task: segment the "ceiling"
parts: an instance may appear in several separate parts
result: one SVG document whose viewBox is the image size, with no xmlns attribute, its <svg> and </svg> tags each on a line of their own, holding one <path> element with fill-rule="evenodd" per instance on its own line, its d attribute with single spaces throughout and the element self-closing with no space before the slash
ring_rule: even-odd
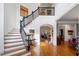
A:
<svg viewBox="0 0 79 59">
<path fill-rule="evenodd" d="M 40 7 L 54 7 L 55 4 L 53 3 L 40 3 Z"/>
<path fill-rule="evenodd" d="M 71 10 L 62 17 L 61 17 L 60 21 L 66 21 L 69 20 L 67 21 L 71 20 L 69 21 L 74 20 L 78 21 L 79 19 L 79 4 L 76 6 Z"/>
</svg>

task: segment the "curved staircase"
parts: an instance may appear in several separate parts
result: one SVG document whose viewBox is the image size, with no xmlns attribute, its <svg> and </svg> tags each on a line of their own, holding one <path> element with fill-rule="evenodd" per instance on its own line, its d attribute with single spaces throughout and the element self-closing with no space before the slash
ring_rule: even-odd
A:
<svg viewBox="0 0 79 59">
<path fill-rule="evenodd" d="M 5 43 L 4 48 L 5 48 L 4 51 L 5 49 L 4 54 L 3 56 L 22 56 L 26 55 L 27 56 L 31 55 L 31 52 L 28 52 L 30 45 L 29 42 L 33 41 L 29 39 L 26 39 L 27 35 L 28 36 L 24 29 L 27 25 L 31 23 L 34 19 L 40 15 L 39 12 L 40 14 L 40 8 L 42 11 L 41 6 L 39 9 L 38 7 L 35 11 L 31 12 L 33 13 L 27 16 L 22 18 L 24 19 L 20 20 L 20 32 L 19 30 L 17 31 L 11 31 L 7 36 L 6 34 L 4 39 L 5 39 L 4 45 Z M 50 15 L 55 15 L 56 20 L 58 17 L 59 16 L 61 16 L 66 13 L 64 11 L 62 15 L 61 15 L 58 14 L 56 17 L 55 13 Z M 55 12 L 55 8 L 53 8 L 54 12 Z M 28 44 L 28 46 L 25 45 Z M 69 11 L 68 9 L 67 11 Z M 27 47 L 28 49 L 26 49 Z M 60 6 L 61 6 L 61 5 L 60 4 Z M 71 8 L 71 7 L 70 6 L 70 8 Z M 59 8 L 58 9 L 59 11 Z M 63 11 L 63 8 L 62 9 Z M 60 11 L 61 11 L 61 10 L 60 9 Z M 21 35 L 20 36 L 20 34 L 21 34 Z"/>
</svg>

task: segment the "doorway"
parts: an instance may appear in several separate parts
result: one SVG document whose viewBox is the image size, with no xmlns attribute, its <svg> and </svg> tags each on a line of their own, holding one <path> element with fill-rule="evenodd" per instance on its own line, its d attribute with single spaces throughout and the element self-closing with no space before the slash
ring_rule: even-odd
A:
<svg viewBox="0 0 79 59">
<path fill-rule="evenodd" d="M 64 32 L 65 34 L 64 29 L 60 29 L 59 32 L 60 30 L 60 35 L 59 33 L 61 40 L 62 41 L 64 42 Z"/>
<path fill-rule="evenodd" d="M 64 43 L 65 39 L 65 26 L 62 25 L 64 24 L 60 25 L 62 24 L 58 24 L 58 28 L 56 29 L 58 29 L 57 34 L 58 35 L 57 38 L 57 45 L 62 45 L 60 44 Z"/>
<path fill-rule="evenodd" d="M 58 31 L 57 35 L 58 33 L 57 40 L 57 45 L 62 45 L 64 44 L 69 46 L 71 45 L 72 47 L 73 45 L 71 42 L 74 40 L 76 40 L 75 35 L 76 37 L 76 25 L 74 24 L 58 24 L 58 28 L 56 29 L 58 29 L 57 33 Z M 74 43 L 74 42 L 73 41 L 73 43 Z M 63 43 L 63 44 L 62 44 L 62 43 Z"/>
<path fill-rule="evenodd" d="M 51 41 L 53 37 L 53 30 L 52 25 L 49 25 L 45 24 L 47 25 L 42 25 L 40 28 L 40 42 L 51 42 Z"/>
</svg>

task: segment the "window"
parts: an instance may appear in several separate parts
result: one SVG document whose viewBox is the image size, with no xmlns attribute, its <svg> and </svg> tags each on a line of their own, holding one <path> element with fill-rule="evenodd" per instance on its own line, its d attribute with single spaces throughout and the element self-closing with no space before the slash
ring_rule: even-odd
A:
<svg viewBox="0 0 79 59">
<path fill-rule="evenodd" d="M 25 7 L 21 5 L 20 8 L 20 16 L 27 16 L 28 14 L 28 9 Z"/>
<path fill-rule="evenodd" d="M 41 7 L 39 11 L 39 14 L 42 15 L 52 15 L 52 8 L 45 7 Z"/>
<path fill-rule="evenodd" d="M 52 15 L 52 10 L 47 10 L 47 15 Z"/>
</svg>

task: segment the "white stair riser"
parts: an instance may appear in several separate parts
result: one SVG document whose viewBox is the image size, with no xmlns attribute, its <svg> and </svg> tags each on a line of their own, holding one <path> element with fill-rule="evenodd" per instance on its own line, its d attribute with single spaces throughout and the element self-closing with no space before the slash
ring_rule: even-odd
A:
<svg viewBox="0 0 79 59">
<path fill-rule="evenodd" d="M 21 36 L 10 36 L 8 37 L 3 38 L 6 39 L 13 39 L 16 38 L 14 39 L 21 38 Z"/>
<path fill-rule="evenodd" d="M 15 43 L 11 44 L 5 44 L 4 47 L 7 48 L 18 46 L 23 45 L 23 42 L 19 43 L 13 44 Z"/>
<path fill-rule="evenodd" d="M 17 39 L 19 40 L 15 39 L 17 40 L 5 40 L 4 42 L 5 44 L 10 43 L 22 42 L 22 39 Z"/>
<path fill-rule="evenodd" d="M 12 37 L 21 37 L 21 35 L 6 35 L 5 38 Z"/>
<path fill-rule="evenodd" d="M 3 35 L 6 36 L 20 36 L 22 34 L 6 34 L 8 35 Z"/>
<path fill-rule="evenodd" d="M 8 53 L 17 51 L 23 49 L 25 49 L 25 46 L 23 44 L 22 46 L 18 46 L 10 48 L 5 49 L 5 53 Z"/>
<path fill-rule="evenodd" d="M 26 53 L 26 50 L 24 49 L 17 51 L 6 54 L 4 55 L 7 56 L 19 56 Z"/>
</svg>

